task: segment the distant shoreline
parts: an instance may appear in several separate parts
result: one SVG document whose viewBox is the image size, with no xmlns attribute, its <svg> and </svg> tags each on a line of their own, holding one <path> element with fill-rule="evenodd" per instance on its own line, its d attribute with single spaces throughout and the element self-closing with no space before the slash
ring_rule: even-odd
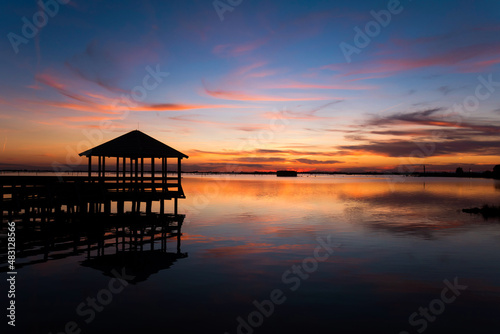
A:
<svg viewBox="0 0 500 334">
<path fill-rule="evenodd" d="M 313 171 L 309 172 L 297 172 L 298 175 L 351 175 L 374 176 L 387 176 L 392 175 L 396 176 L 419 177 L 447 177 L 470 178 L 500 179 L 500 177 L 494 175 L 494 173 L 490 171 L 480 172 L 474 172 L 458 174 L 453 172 L 428 172 L 424 173 L 420 172 L 409 173 L 387 172 L 377 172 L 373 171 L 367 172 L 341 172 L 319 171 Z M 32 174 L 44 173 L 74 175 L 87 174 L 87 170 L 64 171 L 42 170 L 13 169 L 11 170 L 0 170 L 0 175 L 15 173 Z M 247 172 L 228 172 L 206 171 L 185 171 L 181 174 L 190 175 L 276 175 L 276 171 L 270 172 L 263 172 L 259 171 Z M 177 171 L 169 171 L 166 173 L 177 173 Z M 109 173 L 114 173 L 110 169 Z"/>
</svg>

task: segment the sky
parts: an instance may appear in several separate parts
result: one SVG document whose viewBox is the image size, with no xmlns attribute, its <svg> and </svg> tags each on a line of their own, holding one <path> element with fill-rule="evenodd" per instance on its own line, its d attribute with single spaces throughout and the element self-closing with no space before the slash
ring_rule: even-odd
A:
<svg viewBox="0 0 500 334">
<path fill-rule="evenodd" d="M 198 0 L 168 1 L 20 0 L 1 3 L 0 18 L 0 169 L 85 169 L 85 160 L 77 154 L 133 130 L 138 129 L 188 155 L 182 166 L 187 171 L 271 171 L 285 169 L 304 171 L 420 171 L 425 164 L 428 171 L 454 171 L 458 167 L 474 171 L 491 170 L 500 160 L 500 2 L 493 0 L 322 1 Z"/>
</svg>

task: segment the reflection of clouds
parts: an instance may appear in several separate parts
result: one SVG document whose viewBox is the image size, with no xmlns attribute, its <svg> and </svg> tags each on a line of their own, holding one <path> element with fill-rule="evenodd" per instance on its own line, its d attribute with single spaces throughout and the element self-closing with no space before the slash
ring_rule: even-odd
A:
<svg viewBox="0 0 500 334">
<path fill-rule="evenodd" d="M 280 245 L 276 245 L 269 243 L 246 243 L 241 245 L 231 246 L 226 246 L 207 249 L 205 255 L 208 257 L 218 257 L 237 256 L 253 254 L 273 253 L 282 252 L 294 251 L 299 250 L 307 250 L 311 248 L 311 245 L 288 244 Z"/>
<path fill-rule="evenodd" d="M 383 230 L 391 233 L 417 236 L 426 239 L 435 239 L 436 237 L 435 232 L 452 232 L 453 230 L 464 226 L 465 222 L 449 221 L 408 222 L 403 220 L 399 222 L 379 220 L 380 221 L 365 221 L 364 224 L 370 228 L 379 230 Z M 458 232 L 458 230 L 454 232 Z"/>
<path fill-rule="evenodd" d="M 361 224 L 369 228 L 399 234 L 412 235 L 428 239 L 436 239 L 436 233 L 458 232 L 462 228 L 468 228 L 483 222 L 478 219 L 462 213 L 460 209 L 476 205 L 480 205 L 494 201 L 494 193 L 491 188 L 490 180 L 483 180 L 467 183 L 450 180 L 439 182 L 426 179 L 427 185 L 425 189 L 417 182 L 396 186 L 395 192 L 375 191 L 362 192 L 349 190 L 343 193 L 339 194 L 339 198 L 349 203 L 344 209 L 344 217 L 349 223 Z M 474 225 L 470 225 L 473 220 Z"/>
<path fill-rule="evenodd" d="M 485 179 L 423 178 L 405 178 L 405 182 L 397 183 L 383 177 L 350 177 L 346 176 L 324 177 L 301 177 L 294 179 L 281 180 L 273 176 L 256 177 L 252 176 L 227 176 L 228 181 L 223 177 L 192 178 L 188 177 L 184 179 L 186 193 L 194 196 L 208 185 L 218 186 L 219 192 L 195 220 L 197 226 L 209 226 L 223 228 L 234 236 L 247 236 L 249 231 L 256 236 L 291 238 L 298 238 L 302 235 L 310 237 L 317 231 L 344 228 L 345 223 L 360 225 L 397 234 L 412 235 L 427 239 L 434 239 L 437 233 L 444 234 L 464 228 L 472 227 L 471 222 L 477 224 L 480 219 L 462 213 L 461 209 L 473 206 L 481 206 L 486 203 L 496 204 L 499 180 L 492 185 L 493 181 Z M 256 238 L 254 242 L 264 242 Z"/>
</svg>

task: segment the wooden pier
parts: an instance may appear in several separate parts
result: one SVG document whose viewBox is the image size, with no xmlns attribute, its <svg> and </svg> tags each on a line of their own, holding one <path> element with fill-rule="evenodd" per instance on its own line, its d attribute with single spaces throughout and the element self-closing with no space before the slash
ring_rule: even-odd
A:
<svg viewBox="0 0 500 334">
<path fill-rule="evenodd" d="M 0 176 L 0 218 L 15 219 L 22 216 L 23 220 L 30 220 L 32 216 L 44 221 L 63 212 L 67 214 L 106 213 L 125 214 L 127 202 L 131 204 L 129 212 L 139 212 L 143 211 L 147 214 L 153 213 L 153 202 L 159 202 L 158 214 L 166 214 L 165 201 L 173 200 L 173 214 L 178 215 L 178 199 L 186 198 L 182 188 L 181 167 L 181 160 L 188 156 L 139 131 L 135 130 L 79 154 L 88 158 L 88 172 L 86 176 Z M 175 159 L 175 171 L 168 172 L 169 159 Z M 92 164 L 93 158 L 97 158 L 97 167 Z M 116 210 L 112 209 L 116 204 Z"/>
<path fill-rule="evenodd" d="M 113 213 L 121 214 L 125 213 L 125 205 L 128 201 L 131 205 L 130 212 L 139 212 L 152 213 L 152 202 L 159 202 L 159 214 L 166 214 L 165 201 L 174 199 L 173 213 L 178 214 L 178 198 L 186 198 L 178 178 L 166 178 L 143 177 L 140 183 L 129 177 L 117 179 L 113 177 L 90 178 L 81 176 L 62 177 L 54 176 L 0 176 L 0 213 L 3 219 L 30 219 L 34 216 L 44 221 L 62 212 L 70 214 L 101 213 Z M 111 209 L 116 205 L 116 211 Z"/>
</svg>

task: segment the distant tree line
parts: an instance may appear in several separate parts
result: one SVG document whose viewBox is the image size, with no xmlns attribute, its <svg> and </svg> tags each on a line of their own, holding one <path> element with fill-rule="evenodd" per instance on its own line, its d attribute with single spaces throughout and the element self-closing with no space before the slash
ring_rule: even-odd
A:
<svg viewBox="0 0 500 334">
<path fill-rule="evenodd" d="M 491 178 L 500 179 L 500 165 L 495 165 L 493 169 L 493 171 L 487 171 L 480 173 L 481 177 Z M 469 176 L 472 174 L 478 176 L 478 173 L 470 173 L 466 174 L 463 169 L 462 167 L 458 167 L 455 172 L 456 176 Z"/>
<path fill-rule="evenodd" d="M 496 165 L 495 167 L 494 165 L 493 172 L 493 177 L 496 179 L 500 179 L 500 165 Z"/>
</svg>

